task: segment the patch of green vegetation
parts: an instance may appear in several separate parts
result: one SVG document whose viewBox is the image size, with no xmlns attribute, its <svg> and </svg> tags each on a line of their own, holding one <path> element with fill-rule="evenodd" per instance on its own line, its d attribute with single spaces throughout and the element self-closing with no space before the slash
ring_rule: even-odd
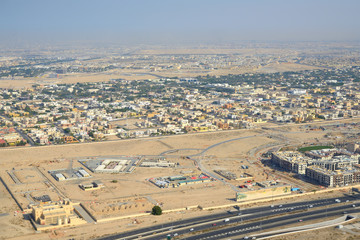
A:
<svg viewBox="0 0 360 240">
<path fill-rule="evenodd" d="M 161 215 L 162 213 L 162 209 L 158 206 L 154 206 L 152 209 L 152 215 Z"/>
<path fill-rule="evenodd" d="M 314 150 L 329 149 L 334 148 L 331 146 L 311 146 L 307 147 L 299 148 L 298 151 L 303 152 Z"/>
</svg>

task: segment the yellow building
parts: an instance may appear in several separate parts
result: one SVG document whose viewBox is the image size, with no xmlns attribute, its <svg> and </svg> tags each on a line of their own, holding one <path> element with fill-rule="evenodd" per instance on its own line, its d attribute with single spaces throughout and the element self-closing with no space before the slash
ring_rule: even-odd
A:
<svg viewBox="0 0 360 240">
<path fill-rule="evenodd" d="M 76 215 L 73 203 L 65 200 L 60 202 L 48 204 L 44 204 L 36 205 L 32 206 L 32 216 L 36 224 L 43 225 L 54 225 L 58 226 L 67 225 L 73 225 L 82 224 L 86 222 L 80 218 Z"/>
</svg>

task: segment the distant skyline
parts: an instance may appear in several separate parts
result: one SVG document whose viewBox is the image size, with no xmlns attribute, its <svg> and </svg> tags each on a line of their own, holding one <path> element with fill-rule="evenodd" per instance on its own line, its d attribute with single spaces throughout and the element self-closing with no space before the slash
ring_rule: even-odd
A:
<svg viewBox="0 0 360 240">
<path fill-rule="evenodd" d="M 248 41 L 360 41 L 360 0 L 304 0 L 300 1 L 282 0 L 191 0 L 174 1 L 168 0 L 116 0 L 95 1 L 91 0 L 63 0 L 59 1 L 39 0 L 2 0 L 0 7 L 0 43 L 14 45 L 22 43 L 40 43 L 82 42 L 112 42 L 142 44 L 151 43 L 167 44 L 193 42 L 202 43 Z"/>
</svg>

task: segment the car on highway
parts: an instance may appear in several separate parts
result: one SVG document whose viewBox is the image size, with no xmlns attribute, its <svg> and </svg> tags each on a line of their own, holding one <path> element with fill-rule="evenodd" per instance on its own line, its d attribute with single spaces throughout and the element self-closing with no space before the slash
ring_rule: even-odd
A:
<svg viewBox="0 0 360 240">
<path fill-rule="evenodd" d="M 351 206 L 355 208 L 356 206 L 357 205 L 353 205 Z"/>
<path fill-rule="evenodd" d="M 349 212 L 344 211 L 343 214 L 347 214 Z"/>
<path fill-rule="evenodd" d="M 284 205 L 279 205 L 279 209 L 280 208 Z"/>
<path fill-rule="evenodd" d="M 310 205 L 309 208 L 312 208 L 313 206 L 314 205 Z"/>
<path fill-rule="evenodd" d="M 194 228 L 190 228 L 189 231 L 194 231 Z"/>
<path fill-rule="evenodd" d="M 216 223 L 213 223 L 212 226 L 216 226 Z"/>
<path fill-rule="evenodd" d="M 342 201 L 339 199 L 335 199 L 335 202 L 340 203 Z"/>
<path fill-rule="evenodd" d="M 303 222 L 303 220 L 301 219 L 299 219 L 298 222 Z"/>
<path fill-rule="evenodd" d="M 231 219 L 228 218 L 224 219 L 224 222 L 229 222 L 230 220 Z"/>
</svg>

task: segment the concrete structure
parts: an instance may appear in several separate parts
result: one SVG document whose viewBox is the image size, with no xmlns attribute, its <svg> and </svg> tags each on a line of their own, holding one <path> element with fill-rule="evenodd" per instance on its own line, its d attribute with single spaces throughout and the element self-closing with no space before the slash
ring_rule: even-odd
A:
<svg viewBox="0 0 360 240">
<path fill-rule="evenodd" d="M 316 165 L 323 168 L 334 171 L 336 170 L 345 168 L 353 166 L 354 164 L 358 164 L 359 160 L 356 158 L 352 158 L 345 156 L 336 156 L 332 158 L 332 159 L 324 161 L 314 161 L 314 165 Z"/>
<path fill-rule="evenodd" d="M 181 175 L 175 176 L 170 176 L 164 177 L 152 178 L 148 179 L 150 182 L 161 188 L 167 188 L 170 186 L 174 187 L 179 187 L 181 186 L 195 184 L 200 183 L 204 183 L 209 182 L 214 180 L 210 178 L 210 177 L 202 173 L 200 175 L 196 176 L 185 176 Z"/>
<path fill-rule="evenodd" d="M 140 165 L 138 166 L 143 167 L 175 167 L 175 163 L 170 162 L 165 160 L 165 158 L 161 157 L 163 158 L 148 159 L 144 159 Z"/>
<path fill-rule="evenodd" d="M 236 174 L 233 173 L 228 171 L 220 170 L 214 170 L 214 172 L 225 178 L 229 180 L 238 180 L 238 179 L 236 175 Z"/>
<path fill-rule="evenodd" d="M 309 158 L 302 155 L 302 153 L 289 151 L 290 152 L 280 152 L 272 153 L 272 163 L 273 163 L 286 170 L 292 172 L 300 174 L 305 174 L 305 171 L 308 164 L 312 162 L 312 159 Z"/>
<path fill-rule="evenodd" d="M 99 189 L 105 186 L 104 185 L 102 182 L 98 181 L 93 181 L 95 182 L 89 183 L 79 184 L 79 186 L 82 190 L 86 191 Z"/>
<path fill-rule="evenodd" d="M 32 206 L 32 217 L 36 224 L 41 225 L 50 225 L 54 226 L 73 225 L 82 224 L 86 222 L 80 218 L 75 212 L 73 203 L 69 201 L 65 200 L 63 201 L 50 204 L 43 204 Z"/>
<path fill-rule="evenodd" d="M 65 180 L 65 178 L 63 174 L 59 173 L 57 174 L 55 174 L 55 176 L 56 180 L 61 181 Z"/>
<path fill-rule="evenodd" d="M 329 187 L 344 186 L 351 184 L 358 183 L 360 183 L 360 171 L 357 169 L 352 169 L 346 170 L 348 169 L 332 171 L 322 168 L 315 166 L 311 166 L 306 169 L 306 176 L 310 178 L 311 179 L 315 180 L 321 184 Z"/>
<path fill-rule="evenodd" d="M 79 160 L 80 163 L 93 172 L 98 173 L 130 173 L 135 170 L 136 166 L 140 160 L 141 157 L 117 156 L 119 157 L 115 156 L 110 158 L 105 157 L 101 157 L 93 159 Z"/>
<path fill-rule="evenodd" d="M 58 181 L 73 180 L 85 178 L 90 178 L 91 176 L 87 171 L 80 167 L 81 168 L 64 169 L 62 169 L 47 171 Z"/>
<path fill-rule="evenodd" d="M 280 152 L 272 153 L 271 162 L 288 171 L 305 175 L 309 178 L 318 182 L 321 184 L 329 187 L 342 186 L 349 184 L 359 183 L 360 179 L 360 171 L 358 170 L 359 156 L 358 154 L 354 154 L 342 149 L 325 149 L 321 150 L 315 150 L 304 153 L 308 156 L 303 155 L 299 152 L 294 152 L 290 151 L 286 152 Z"/>
</svg>

